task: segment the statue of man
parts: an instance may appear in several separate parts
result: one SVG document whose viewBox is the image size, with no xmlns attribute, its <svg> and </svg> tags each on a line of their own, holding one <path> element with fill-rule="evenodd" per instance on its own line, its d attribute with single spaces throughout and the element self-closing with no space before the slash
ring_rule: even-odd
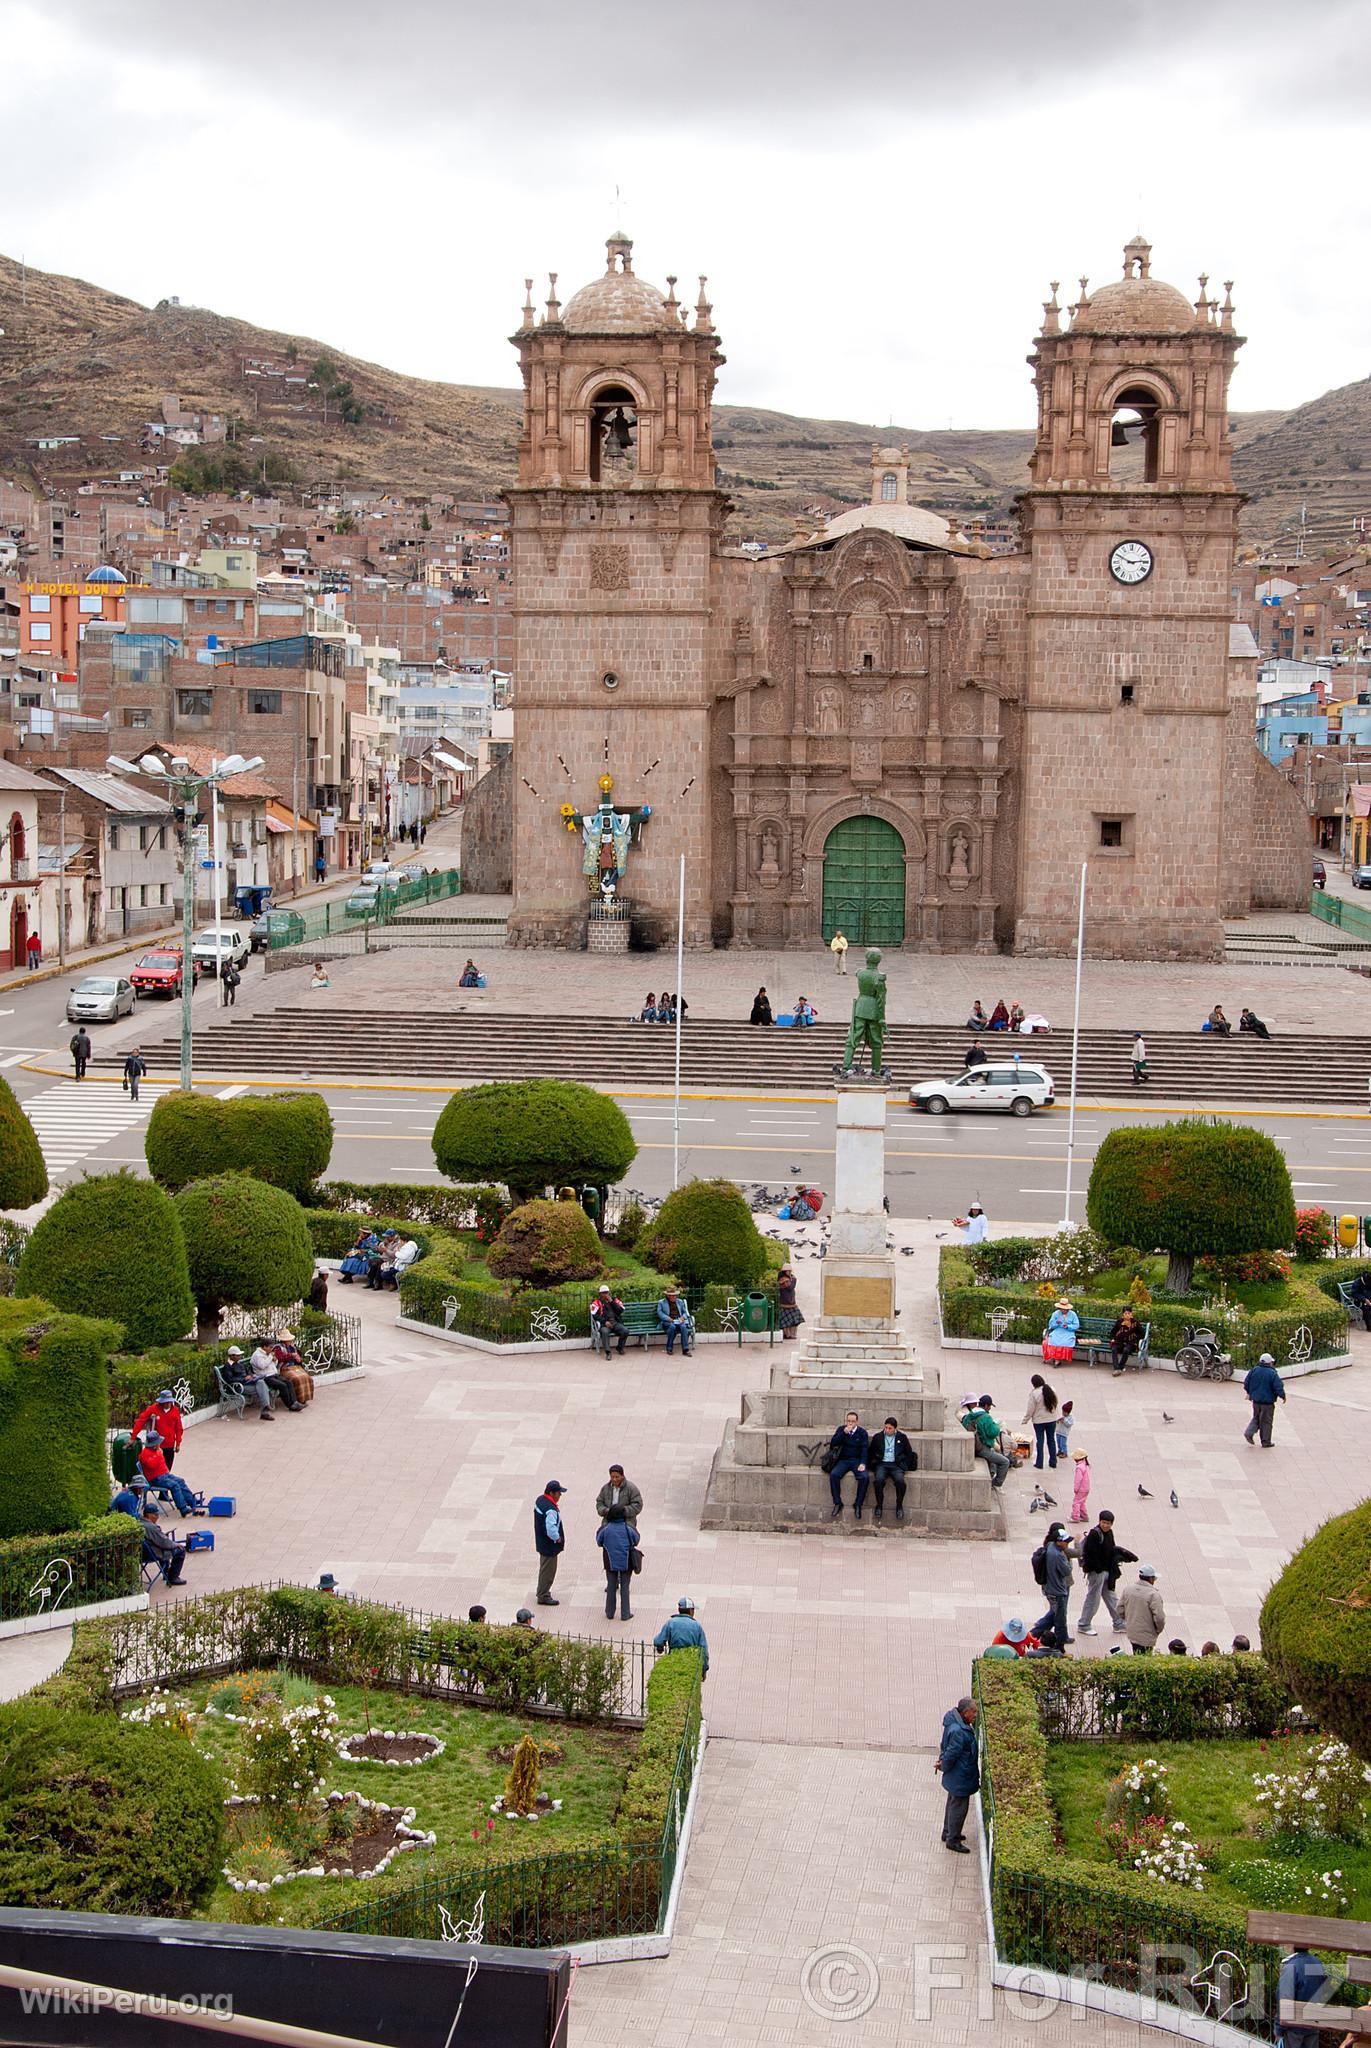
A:
<svg viewBox="0 0 1371 2048">
<path fill-rule="evenodd" d="M 884 1072 L 882 1057 L 885 1031 L 886 975 L 880 970 L 881 952 L 873 947 L 866 952 L 864 967 L 857 974 L 857 994 L 854 1001 L 850 1028 L 842 1066 L 843 1073 L 852 1074 L 856 1057 L 863 1044 L 869 1051 L 873 1078 L 879 1078 Z"/>
</svg>

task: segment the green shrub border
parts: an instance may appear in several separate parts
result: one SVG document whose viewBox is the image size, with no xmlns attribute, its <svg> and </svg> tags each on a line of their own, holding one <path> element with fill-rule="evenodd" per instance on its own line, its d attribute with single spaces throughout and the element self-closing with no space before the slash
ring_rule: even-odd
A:
<svg viewBox="0 0 1371 2048">
<path fill-rule="evenodd" d="M 1285 1723 L 1293 1696 L 1263 1659 L 1250 1653 L 1200 1659 L 1060 1662 L 977 1660 L 973 1676 L 980 1712 L 983 1815 L 989 1834 L 996 1953 L 1003 1962 L 1039 1967 L 1133 1991 L 1144 1990 L 1145 1946 L 1190 1948 L 1204 1958 L 1230 1948 L 1246 1964 L 1255 1995 L 1249 2012 L 1230 2016 L 1231 2023 L 1267 2039 L 1264 2013 L 1273 2012 L 1278 1952 L 1247 1941 L 1245 1913 L 1182 1888 L 1158 1885 L 1144 1876 L 1065 1856 L 1056 1840 L 1056 1818 L 1046 1786 L 1048 1741 L 1191 1739 L 1270 1736 Z"/>
<path fill-rule="evenodd" d="M 944 1334 L 990 1341 L 990 1314 L 997 1308 L 1011 1307 L 1018 1313 L 1003 1336 L 1006 1342 L 1040 1342 L 1054 1303 L 1028 1286 L 978 1284 L 963 1246 L 941 1248 L 938 1287 Z M 1304 1304 L 1293 1309 L 1257 1311 L 1230 1330 L 1236 1372 L 1243 1372 L 1266 1349 L 1282 1364 L 1296 1330 L 1307 1325 L 1313 1339 L 1312 1359 L 1343 1354 L 1347 1350 L 1348 1313 L 1336 1300 L 1336 1287 L 1325 1288 L 1305 1277 L 1309 1269 L 1297 1265 L 1288 1284 L 1292 1294 Z M 1203 1318 L 1199 1304 L 1155 1300 L 1140 1316 L 1152 1325 L 1151 1354 L 1172 1358 L 1186 1340 L 1186 1331 Z M 1072 1291 L 1073 1307 L 1083 1317 L 1116 1318 L 1127 1304 L 1125 1297 L 1095 1297 L 1085 1288 Z"/>
<path fill-rule="evenodd" d="M 0 1622 L 34 1617 L 42 1611 L 30 1594 L 47 1567 L 60 1560 L 70 1564 L 74 1581 L 55 1612 L 132 1596 L 141 1591 L 141 1533 L 132 1518 L 124 1513 L 104 1514 L 84 1528 L 43 1535 L 21 1535 L 0 1539 Z"/>
<path fill-rule="evenodd" d="M 472 1229 L 481 1214 L 493 1207 L 503 1211 L 510 1206 L 505 1189 L 489 1184 L 450 1184 L 442 1186 L 396 1183 L 357 1183 L 341 1180 L 318 1182 L 310 1196 L 310 1204 L 315 1211 L 343 1212 L 355 1219 L 388 1216 L 392 1222 L 429 1223 L 455 1231 Z"/>
</svg>

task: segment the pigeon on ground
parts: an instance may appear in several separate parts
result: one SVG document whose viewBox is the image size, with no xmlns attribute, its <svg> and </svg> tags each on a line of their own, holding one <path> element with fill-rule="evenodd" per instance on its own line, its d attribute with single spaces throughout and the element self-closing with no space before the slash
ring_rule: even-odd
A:
<svg viewBox="0 0 1371 2048">
<path fill-rule="evenodd" d="M 1139 1497 L 1146 1499 L 1150 1499 L 1154 1497 L 1149 1491 L 1140 1484 L 1137 1489 Z"/>
<path fill-rule="evenodd" d="M 1174 1422 L 1175 1417 L 1162 1410 L 1162 1422 L 1168 1424 Z"/>
<path fill-rule="evenodd" d="M 1175 1508 L 1179 1508 L 1179 1500 L 1176 1492 L 1173 1488 L 1170 1494 L 1171 1505 Z"/>
</svg>

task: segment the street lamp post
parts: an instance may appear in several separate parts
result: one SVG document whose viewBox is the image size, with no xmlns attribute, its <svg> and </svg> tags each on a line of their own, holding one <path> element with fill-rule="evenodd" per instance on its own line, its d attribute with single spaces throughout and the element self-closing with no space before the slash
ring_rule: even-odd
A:
<svg viewBox="0 0 1371 2048">
<path fill-rule="evenodd" d="M 106 765 L 117 773 L 142 776 L 165 783 L 183 811 L 183 894 L 181 996 L 180 1088 L 187 1093 L 192 1090 L 192 1001 L 194 985 L 193 961 L 196 824 L 201 793 L 208 788 L 214 809 L 215 851 L 217 859 L 217 803 L 220 786 L 227 778 L 263 767 L 262 757 L 245 758 L 236 754 L 215 762 L 209 774 L 195 774 L 184 756 L 171 756 L 169 760 L 150 753 L 135 763 L 111 754 Z M 218 875 L 216 870 L 216 977 L 222 974 L 224 964 L 219 939 Z"/>
</svg>

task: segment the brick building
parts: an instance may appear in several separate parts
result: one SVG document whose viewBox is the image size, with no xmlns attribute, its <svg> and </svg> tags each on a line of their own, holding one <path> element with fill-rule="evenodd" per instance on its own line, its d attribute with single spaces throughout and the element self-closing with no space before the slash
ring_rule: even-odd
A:
<svg viewBox="0 0 1371 2048">
<path fill-rule="evenodd" d="M 576 826 L 604 789 L 632 829 L 620 886 L 638 918 L 664 934 L 674 930 L 678 859 L 685 854 L 688 944 L 814 945 L 841 925 L 851 941 L 940 950 L 1067 952 L 1074 941 L 1080 864 L 1089 861 L 1088 944 L 1097 955 L 1206 959 L 1222 954 L 1222 918 L 1261 902 L 1296 904 L 1307 886 L 1307 825 L 1291 792 L 1253 744 L 1256 644 L 1243 626 L 1231 633 L 1237 508 L 1227 431 L 1227 385 L 1238 346 L 1230 301 L 1186 297 L 1151 276 L 1148 245 L 1129 243 L 1121 276 L 1063 313 L 1053 292 L 1031 362 L 1040 405 L 1030 484 L 1018 502 L 1019 551 L 999 556 L 908 501 L 908 471 L 898 449 L 874 452 L 871 500 L 760 560 L 724 550 L 710 408 L 721 355 L 703 282 L 694 315 L 633 273 L 631 242 L 614 236 L 604 276 L 538 317 L 529 298 L 516 336 L 526 399 L 512 507 L 515 702 L 513 943 L 584 944 L 589 899 L 599 886 Z"/>
</svg>

